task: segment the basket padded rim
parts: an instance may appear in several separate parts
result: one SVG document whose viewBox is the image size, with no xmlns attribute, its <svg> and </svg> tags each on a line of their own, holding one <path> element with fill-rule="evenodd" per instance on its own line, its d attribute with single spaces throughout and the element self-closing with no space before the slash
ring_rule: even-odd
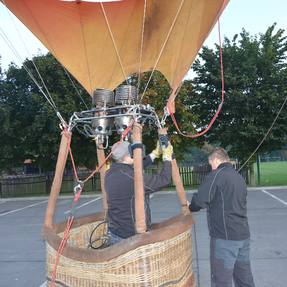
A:
<svg viewBox="0 0 287 287">
<path fill-rule="evenodd" d="M 65 257 L 83 262 L 99 263 L 108 261 L 137 248 L 146 245 L 167 240 L 172 238 L 192 228 L 193 220 L 191 214 L 185 215 L 181 214 L 157 224 L 154 224 L 152 230 L 141 234 L 137 234 L 133 236 L 123 240 L 119 243 L 106 248 L 97 250 L 85 249 L 66 245 L 62 254 Z M 67 223 L 65 222 L 57 224 L 52 228 L 44 226 L 43 231 L 43 237 L 53 249 L 58 250 L 62 240 L 58 233 L 63 232 Z M 81 217 L 74 220 L 73 228 L 86 224 L 101 220 L 105 217 L 103 213 L 94 213 L 96 214 Z"/>
</svg>

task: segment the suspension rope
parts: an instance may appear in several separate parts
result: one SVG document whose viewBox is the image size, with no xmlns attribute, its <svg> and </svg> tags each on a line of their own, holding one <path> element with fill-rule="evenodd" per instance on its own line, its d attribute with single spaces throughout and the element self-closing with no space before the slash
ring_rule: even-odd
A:
<svg viewBox="0 0 287 287">
<path fill-rule="evenodd" d="M 87 53 L 87 49 L 86 40 L 85 36 L 84 31 L 82 20 L 82 18 L 80 12 L 80 6 L 81 2 L 79 1 L 77 1 L 75 2 L 78 8 L 79 18 L 81 26 L 81 33 L 84 45 L 84 50 L 86 66 L 87 66 L 89 81 L 90 86 L 90 90 L 91 96 L 93 91 L 92 88 L 92 83 L 90 69 Z"/>
<path fill-rule="evenodd" d="M 224 68 L 223 64 L 222 47 L 221 37 L 220 24 L 220 20 L 218 17 L 218 26 L 219 46 L 220 61 L 221 79 L 221 101 L 216 112 L 207 127 L 202 131 L 196 134 L 187 134 L 182 132 L 179 127 L 173 112 L 172 111 L 171 107 L 167 107 L 167 109 L 176 128 L 179 134 L 185 137 L 194 139 L 195 138 L 199 137 L 207 133 L 215 121 L 219 114 L 222 108 L 224 101 L 225 92 L 224 91 L 225 87 L 224 80 Z M 177 94 L 182 86 L 182 83 L 178 90 L 177 88 L 175 93 Z"/>
<path fill-rule="evenodd" d="M 23 63 L 23 67 L 28 74 L 29 76 L 44 96 L 48 103 L 49 103 L 56 113 L 57 115 L 58 111 L 56 105 L 51 97 L 48 96 L 44 91 L 42 87 L 35 78 L 29 68 Z M 16 57 L 16 58 L 22 62 L 23 62 L 23 60 L 8 38 L 7 37 L 1 27 L 0 28 L 0 35 L 5 42 L 12 51 Z"/>
<path fill-rule="evenodd" d="M 73 80 L 68 72 L 64 66 L 60 64 L 64 71 L 67 76 L 72 84 L 72 85 L 74 88 L 77 94 L 88 111 L 88 109 L 89 109 L 86 103 L 82 97 L 80 93 L 78 88 L 76 86 Z M 59 63 L 58 60 L 57 62 Z"/>
<path fill-rule="evenodd" d="M 27 9 L 30 13 L 32 17 L 33 20 L 45 38 L 46 41 L 49 45 L 49 50 L 51 51 L 51 55 L 53 56 L 57 63 L 59 63 L 62 68 L 64 69 L 65 73 L 72 84 L 77 94 L 80 98 L 83 103 L 86 107 L 88 110 L 88 108 L 85 102 L 81 96 L 78 90 L 69 74 L 64 66 L 58 61 L 54 55 L 56 55 L 55 51 L 52 46 L 49 42 L 45 32 L 43 30 L 39 23 L 35 18 L 30 8 L 26 5 L 25 5 Z M 83 40 L 84 42 L 83 30 L 82 33 Z M 88 72 L 89 78 L 90 81 L 90 75 Z M 91 80 L 90 82 L 90 87 L 91 85 Z"/>
<path fill-rule="evenodd" d="M 3 0 L 3 3 L 11 20 L 18 35 L 18 36 L 22 43 L 25 49 L 26 53 L 30 56 L 31 60 L 32 63 L 40 79 L 46 91 L 49 96 L 50 100 L 54 105 L 56 109 L 57 109 L 52 97 L 40 72 L 34 60 L 32 55 L 29 50 L 24 40 L 12 15 L 12 14 L 6 5 L 5 0 Z M 82 102 L 88 110 L 88 107 L 84 100 L 81 96 L 74 82 L 65 68 L 62 64 L 57 61 L 55 57 L 51 54 L 64 70 L 65 73 L 72 84 L 77 94 L 80 98 Z M 48 40 L 45 34 L 41 28 L 39 24 L 33 16 L 33 15 L 30 9 L 26 5 L 27 11 L 28 9 L 34 21 L 38 27 L 39 29 L 45 37 L 47 42 L 48 42 Z M 6 41 L 10 42 L 10 49 L 16 51 L 13 44 L 11 43 L 8 37 L 6 35 Z M 22 57 L 18 55 L 18 60 L 23 63 L 25 61 L 21 58 Z M 53 51 L 53 49 L 50 45 L 50 50 Z M 19 54 L 18 51 L 17 54 Z"/>
<path fill-rule="evenodd" d="M 68 145 L 69 154 L 72 162 L 73 169 L 74 175 L 76 178 L 77 182 L 82 182 L 78 191 L 74 196 L 74 197 L 73 201 L 70 207 L 71 212 L 67 220 L 67 222 L 63 238 L 62 239 L 58 249 L 57 252 L 55 263 L 52 274 L 50 287 L 55 287 L 56 278 L 58 263 L 59 265 L 60 258 L 67 243 L 70 233 L 70 232 L 74 219 L 73 211 L 76 205 L 80 198 L 83 189 L 84 183 L 88 181 L 91 178 L 98 172 L 99 172 L 109 159 L 112 155 L 112 151 L 110 152 L 101 165 L 98 166 L 87 178 L 82 181 L 79 180 L 79 178 L 75 164 L 74 158 L 73 155 L 71 148 L 71 140 L 70 138 Z M 130 124 L 124 131 L 121 136 L 121 138 L 119 142 L 118 143 L 122 142 L 123 140 L 127 135 L 133 126 L 134 120 L 130 123 Z M 68 131 L 65 127 L 64 131 L 64 134 L 68 133 Z"/>
<path fill-rule="evenodd" d="M 40 73 L 34 60 L 32 55 L 28 49 L 26 44 L 24 40 L 23 39 L 22 35 L 19 30 L 17 25 L 16 24 L 14 19 L 12 16 L 12 14 L 8 8 L 6 7 L 7 15 L 8 14 L 11 21 L 12 22 L 15 29 L 19 38 L 20 39 L 22 44 L 25 49 L 26 53 L 30 56 L 31 60 L 36 71 L 45 89 L 50 98 L 52 99 L 51 95 Z M 6 6 L 6 5 L 5 1 L 3 0 L 4 5 Z"/>
<path fill-rule="evenodd" d="M 266 139 L 268 135 L 269 135 L 275 124 L 279 116 L 285 105 L 287 101 L 287 96 L 286 96 L 282 104 L 273 121 L 267 132 L 266 132 L 264 136 L 258 145 L 248 158 L 244 163 L 238 170 L 238 172 L 246 165 L 258 150 Z"/>
<path fill-rule="evenodd" d="M 31 60 L 40 79 L 47 93 L 47 95 L 45 92 L 42 87 L 32 73 L 32 72 L 24 62 L 23 58 L 21 56 L 8 37 L 1 27 L 0 28 L 0 34 L 1 38 L 5 41 L 7 45 L 13 53 L 16 58 L 21 62 L 23 67 L 36 86 L 37 86 L 39 90 L 50 105 L 52 107 L 60 121 L 62 126 L 66 128 L 67 124 L 65 120 L 64 120 L 55 103 L 43 79 L 33 59 Z M 9 15 L 10 18 L 11 16 L 9 10 L 6 5 L 5 1 L 4 0 L 3 3 Z M 16 26 L 15 28 L 18 33 L 19 33 L 19 31 Z M 17 24 L 13 21 L 12 17 L 13 24 L 15 25 Z M 22 38 L 20 35 L 20 39 L 24 42 Z M 24 46 L 27 48 L 24 43 Z"/>
<path fill-rule="evenodd" d="M 120 55 L 115 41 L 114 36 L 112 32 L 108 18 L 105 11 L 104 6 L 102 2 L 100 2 L 101 8 L 107 25 L 111 39 L 113 43 L 114 48 L 116 53 L 119 64 L 120 64 L 121 70 L 125 79 L 125 80 L 127 84 L 127 76 L 124 69 Z"/>
<path fill-rule="evenodd" d="M 157 59 L 152 70 L 151 74 L 145 87 L 142 95 L 140 99 L 140 103 L 141 102 L 144 96 L 149 85 L 155 70 L 162 55 L 168 41 L 175 25 L 177 18 L 178 20 L 179 13 L 180 13 L 182 8 L 185 1 L 186 0 L 182 0 L 180 4 L 176 14 L 169 30 L 165 40 L 160 51 Z"/>
<path fill-rule="evenodd" d="M 25 42 L 15 22 L 11 12 L 10 11 L 7 7 L 5 1 L 3 0 L 3 3 L 8 16 L 10 19 L 16 31 L 18 36 L 22 43 L 25 49 L 26 53 L 27 53 L 30 55 L 31 59 L 31 61 L 48 95 L 49 95 L 50 101 L 56 108 L 56 106 L 45 83 L 36 65 L 30 52 L 27 47 Z M 0 26 L 1 31 L 4 36 L 2 36 L 2 37 L 8 46 L 12 51 L 15 56 L 19 61 L 24 62 L 23 58 L 21 56 L 15 48 L 14 46 L 5 32 L 4 32 L 2 28 Z M 29 69 L 25 66 L 24 68 L 27 68 L 26 71 Z M 31 70 L 30 73 L 31 74 L 32 74 Z"/>
<path fill-rule="evenodd" d="M 147 0 L 145 0 L 144 3 L 143 18 L 142 23 L 141 40 L 140 56 L 139 63 L 138 79 L 137 92 L 139 93 L 140 84 L 141 80 L 141 73 L 142 57 L 143 53 L 144 39 L 145 23 L 146 16 L 146 12 Z"/>
</svg>

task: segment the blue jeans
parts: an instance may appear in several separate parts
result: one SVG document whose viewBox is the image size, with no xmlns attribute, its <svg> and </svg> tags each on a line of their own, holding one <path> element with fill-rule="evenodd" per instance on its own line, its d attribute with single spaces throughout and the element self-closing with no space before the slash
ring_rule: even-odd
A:
<svg viewBox="0 0 287 287">
<path fill-rule="evenodd" d="M 253 276 L 251 271 L 251 267 L 249 255 L 250 251 L 250 239 L 239 241 L 210 238 L 210 256 L 211 278 L 211 287 L 232 287 L 232 279 L 234 282 L 235 287 L 255 287 Z"/>
<path fill-rule="evenodd" d="M 116 235 L 109 230 L 108 230 L 107 234 L 108 238 L 107 242 L 107 246 L 110 246 L 119 242 L 125 238 L 122 238 Z"/>
</svg>

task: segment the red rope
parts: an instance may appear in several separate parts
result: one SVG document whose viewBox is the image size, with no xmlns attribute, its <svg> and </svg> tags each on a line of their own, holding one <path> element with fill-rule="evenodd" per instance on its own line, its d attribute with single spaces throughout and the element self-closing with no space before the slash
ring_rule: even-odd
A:
<svg viewBox="0 0 287 287">
<path fill-rule="evenodd" d="M 62 240 L 58 248 L 55 263 L 53 270 L 51 279 L 51 283 L 50 285 L 51 287 L 55 287 L 56 278 L 58 263 L 59 265 L 60 258 L 63 252 L 64 248 L 66 244 L 70 234 L 70 230 L 74 220 L 74 217 L 69 217 L 67 221 L 67 223 Z"/>
<path fill-rule="evenodd" d="M 112 154 L 111 151 L 105 159 L 104 162 L 93 171 L 84 181 L 83 179 L 83 183 L 87 182 L 89 179 L 93 177 L 96 173 L 100 171 L 102 167 L 106 164 L 107 160 L 111 157 Z"/>
<path fill-rule="evenodd" d="M 94 176 L 94 174 L 98 172 L 104 165 L 107 161 L 112 155 L 112 150 L 105 159 L 105 161 L 84 180 L 83 179 L 83 183 L 87 182 L 90 178 Z M 121 136 L 121 140 L 118 142 L 122 142 L 125 137 L 126 137 L 133 125 L 134 121 L 132 121 L 132 122 L 123 132 Z"/>
<path fill-rule="evenodd" d="M 67 221 L 67 224 L 64 233 L 63 237 L 59 246 L 57 252 L 55 263 L 52 274 L 50 287 L 55 287 L 55 283 L 56 279 L 57 269 L 59 262 L 61 256 L 68 240 L 70 233 L 71 227 L 73 223 L 74 219 L 74 216 L 70 216 Z M 112 153 L 113 152 L 110 152 L 102 164 L 97 167 L 86 179 L 82 181 L 83 184 L 89 180 L 91 178 L 106 164 L 107 160 L 111 157 Z M 79 178 L 77 172 L 71 148 L 71 139 L 70 139 L 68 144 L 68 148 L 70 156 L 72 162 L 73 170 L 75 176 L 78 182 L 79 182 Z M 82 190 L 82 187 L 75 195 L 72 203 L 71 207 L 72 209 L 80 198 Z M 134 122 L 134 120 L 124 131 L 122 134 L 121 139 L 119 142 L 122 142 L 132 127 Z M 67 133 L 67 130 L 64 130 L 64 133 Z"/>
<path fill-rule="evenodd" d="M 167 108 L 168 110 L 170 114 L 172 120 L 179 134 L 185 137 L 192 138 L 196 138 L 201 136 L 207 133 L 215 121 L 219 114 L 222 108 L 222 106 L 224 102 L 224 70 L 222 52 L 221 34 L 220 27 L 220 21 L 218 18 L 218 30 L 219 40 L 220 49 L 219 51 L 220 55 L 220 59 L 221 79 L 221 84 L 222 88 L 221 93 L 221 101 L 215 114 L 206 128 L 202 131 L 198 133 L 193 135 L 189 134 L 186 134 L 181 131 L 179 127 L 173 112 L 170 112 L 171 110 L 168 106 Z"/>
<path fill-rule="evenodd" d="M 77 182 L 79 182 L 79 180 L 76 168 L 74 159 L 71 149 L 71 137 L 69 137 L 68 148 L 72 164 L 74 174 L 76 178 Z M 65 127 L 64 131 L 63 131 L 66 136 L 69 133 Z"/>
</svg>

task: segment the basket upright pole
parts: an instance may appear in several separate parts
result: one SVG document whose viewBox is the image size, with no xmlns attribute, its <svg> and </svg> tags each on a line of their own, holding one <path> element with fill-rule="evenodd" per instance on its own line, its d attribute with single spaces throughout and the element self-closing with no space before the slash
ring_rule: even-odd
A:
<svg viewBox="0 0 287 287">
<path fill-rule="evenodd" d="M 173 182 L 176 187 L 178 197 L 181 205 L 181 209 L 182 213 L 186 215 L 190 213 L 187 203 L 186 195 L 183 184 L 181 179 L 179 170 L 176 159 L 173 159 L 172 162 L 172 178 Z"/>
<path fill-rule="evenodd" d="M 103 147 L 103 145 L 101 145 L 97 147 L 97 153 L 98 161 L 98 165 L 103 167 L 99 170 L 100 174 L 100 183 L 102 195 L 103 206 L 104 214 L 107 214 L 108 207 L 106 190 L 105 189 L 105 176 L 106 170 L 105 166 L 103 166 L 104 161 L 105 163 L 105 153 Z"/>
<path fill-rule="evenodd" d="M 134 179 L 135 201 L 135 213 L 136 233 L 142 233 L 146 232 L 145 210 L 144 206 L 145 202 L 144 189 L 143 175 L 142 150 L 141 148 L 135 148 L 133 152 L 134 164 Z M 137 143 L 142 144 L 142 126 L 138 123 L 134 123 L 133 128 L 133 144 Z"/>
<path fill-rule="evenodd" d="M 71 133 L 66 131 L 63 131 L 62 133 L 60 146 L 57 161 L 55 173 L 52 185 L 48 203 L 45 216 L 44 223 L 44 227 L 47 227 L 52 228 L 57 199 L 61 189 L 62 181 L 65 168 L 68 155 L 69 151 L 69 146 L 71 138 Z"/>
<path fill-rule="evenodd" d="M 185 192 L 183 184 L 181 179 L 179 170 L 176 159 L 173 159 L 171 163 L 172 163 L 172 179 L 177 191 L 177 193 L 181 206 L 181 210 L 183 214 L 188 214 L 190 213 L 189 209 L 187 205 L 187 201 Z M 161 128 L 163 129 L 159 129 L 159 135 L 167 135 L 167 129 L 165 128 Z"/>
</svg>

